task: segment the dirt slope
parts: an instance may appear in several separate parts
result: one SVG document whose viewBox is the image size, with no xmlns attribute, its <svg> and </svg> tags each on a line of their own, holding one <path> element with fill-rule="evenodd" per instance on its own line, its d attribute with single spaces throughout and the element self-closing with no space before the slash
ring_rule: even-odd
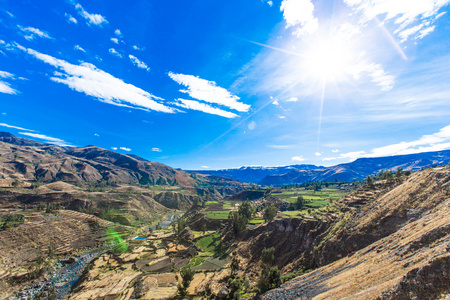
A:
<svg viewBox="0 0 450 300">
<path fill-rule="evenodd" d="M 314 250 L 313 263 L 326 265 L 291 281 L 278 289 L 267 293 L 262 299 L 376 299 L 437 299 L 450 290 L 450 167 L 440 169 L 430 169 L 413 174 L 406 181 L 389 191 L 358 207 L 349 207 L 348 211 L 351 215 L 347 224 L 340 229 L 333 237 L 323 241 L 321 245 Z M 339 259 L 340 254 L 343 258 Z"/>
</svg>

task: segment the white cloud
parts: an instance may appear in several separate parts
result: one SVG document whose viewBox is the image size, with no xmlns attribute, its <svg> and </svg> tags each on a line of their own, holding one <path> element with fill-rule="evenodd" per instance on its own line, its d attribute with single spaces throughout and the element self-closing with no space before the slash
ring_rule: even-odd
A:
<svg viewBox="0 0 450 300">
<path fill-rule="evenodd" d="M 117 150 L 119 148 L 115 147 L 111 147 L 112 150 Z"/>
<path fill-rule="evenodd" d="M 278 100 L 275 100 L 271 103 L 274 105 L 279 106 L 279 104 Z"/>
<path fill-rule="evenodd" d="M 26 132 L 19 132 L 20 135 L 23 135 L 43 140 L 48 143 L 57 145 L 62 146 L 72 146 L 68 144 L 68 143 L 61 139 L 52 137 L 42 134 Z"/>
<path fill-rule="evenodd" d="M 427 152 L 446 150 L 450 149 L 450 125 L 440 129 L 436 134 L 425 135 L 414 141 L 406 142 L 402 142 L 373 149 L 368 153 L 364 151 L 358 151 L 342 154 L 338 157 L 332 159 L 339 159 L 343 158 L 352 160 L 363 157 L 380 157 L 398 155 L 403 155 Z"/>
<path fill-rule="evenodd" d="M 318 20 L 314 15 L 314 7 L 313 3 L 309 0 L 283 0 L 280 9 L 283 13 L 284 18 L 286 22 L 286 28 L 293 26 L 297 29 L 292 33 L 298 37 L 307 34 L 312 34 L 316 32 L 319 26 Z"/>
<path fill-rule="evenodd" d="M 136 45 L 133 45 L 132 47 L 134 50 L 143 51 L 146 49 L 144 47 L 140 47 Z"/>
<path fill-rule="evenodd" d="M 126 147 L 121 147 L 118 149 L 129 152 L 130 150 L 131 152 L 131 149 Z"/>
<path fill-rule="evenodd" d="M 55 76 L 50 78 L 52 81 L 64 84 L 68 86 L 72 89 L 98 99 L 99 101 L 118 106 L 133 108 L 138 109 L 151 110 L 168 113 L 174 113 L 175 109 L 166 106 L 158 102 L 165 100 L 149 93 L 131 84 L 126 83 L 120 79 L 100 69 L 89 63 L 83 63 L 79 65 L 75 65 L 48 55 L 40 53 L 32 49 L 27 49 L 19 45 L 15 46 L 32 56 L 58 69 L 58 72 L 64 73 L 54 73 Z"/>
<path fill-rule="evenodd" d="M 94 136 L 99 137 L 99 134 L 97 133 L 95 133 Z"/>
<path fill-rule="evenodd" d="M 430 135 L 425 135 L 417 140 L 409 142 L 403 142 L 378 148 L 373 149 L 369 155 L 368 153 L 368 157 L 375 157 L 395 155 L 411 154 L 416 153 L 434 151 L 438 151 L 448 149 L 450 149 L 450 125 L 443 128 L 438 132 Z"/>
<path fill-rule="evenodd" d="M 421 39 L 428 35 L 429 34 L 434 31 L 435 27 L 436 26 L 431 26 L 426 28 L 425 28 L 419 31 L 419 33 L 416 39 Z"/>
<path fill-rule="evenodd" d="M 88 24 L 92 24 L 98 26 L 103 26 L 103 24 L 107 24 L 108 22 L 102 15 L 98 14 L 94 14 L 88 13 L 78 2 L 75 6 L 76 10 L 77 10 L 79 15 L 83 17 L 84 19 L 88 21 Z"/>
<path fill-rule="evenodd" d="M 117 57 L 122 58 L 122 55 L 113 48 L 110 48 L 109 51 L 109 53 Z"/>
<path fill-rule="evenodd" d="M 271 7 L 273 6 L 273 1 L 269 0 L 268 2 L 267 0 L 267 4 Z"/>
<path fill-rule="evenodd" d="M 18 27 L 23 33 L 24 38 L 28 40 L 33 40 L 37 37 L 49 39 L 52 39 L 47 32 L 45 32 L 33 27 L 23 27 L 19 25 L 18 26 Z"/>
<path fill-rule="evenodd" d="M 205 169 L 209 169 L 211 167 L 207 166 L 201 166 L 201 168 Z"/>
<path fill-rule="evenodd" d="M 156 152 L 161 152 L 163 151 L 159 148 L 155 147 L 151 149 L 153 150 L 151 151 Z"/>
<path fill-rule="evenodd" d="M 315 156 L 320 156 L 323 155 L 319 152 L 315 152 Z"/>
<path fill-rule="evenodd" d="M 71 14 L 65 13 L 65 16 L 67 20 L 67 22 L 77 24 L 78 22 Z"/>
<path fill-rule="evenodd" d="M 333 153 L 338 153 L 339 151 L 339 149 L 335 149 L 331 150 Z"/>
<path fill-rule="evenodd" d="M 286 119 L 286 116 L 281 115 L 277 115 L 278 118 L 281 119 Z"/>
<path fill-rule="evenodd" d="M 227 118 L 233 118 L 237 117 L 237 115 L 231 112 L 225 111 L 221 109 L 217 108 L 215 108 L 207 104 L 198 102 L 199 101 L 192 100 L 178 99 L 179 102 L 174 104 L 183 108 L 200 111 L 210 114 L 212 114 L 220 116 Z"/>
<path fill-rule="evenodd" d="M 371 63 L 367 61 L 363 61 L 353 64 L 349 64 L 348 68 L 346 71 L 350 75 L 356 80 L 358 80 L 363 76 L 361 75 L 366 75 L 370 77 L 372 82 L 373 82 L 380 87 L 382 91 L 388 91 L 392 89 L 394 85 L 395 81 L 395 77 L 386 72 L 381 64 Z"/>
<path fill-rule="evenodd" d="M 291 160 L 297 162 L 301 162 L 306 160 L 307 159 L 302 156 L 295 156 L 291 158 Z"/>
<path fill-rule="evenodd" d="M 114 33 L 116 36 L 122 38 L 123 36 L 120 30 L 118 29 L 116 29 Z"/>
<path fill-rule="evenodd" d="M 433 23 L 443 14 L 438 11 L 450 3 L 450 0 L 422 0 L 418 1 L 404 0 L 343 0 L 347 5 L 362 13 L 362 21 L 364 22 L 372 19 L 376 17 L 380 18 L 382 22 L 388 22 L 398 28 L 393 32 L 401 38 L 401 42 L 404 42 L 411 37 L 415 39 L 421 39 L 434 30 Z"/>
<path fill-rule="evenodd" d="M 285 101 L 290 102 L 297 102 L 299 99 L 296 97 L 292 97 L 287 100 Z"/>
<path fill-rule="evenodd" d="M 323 158 L 322 161 L 330 161 L 338 159 L 335 157 L 326 157 L 328 158 Z"/>
<path fill-rule="evenodd" d="M 11 94 L 17 94 L 18 92 L 18 91 L 10 87 L 10 84 L 6 82 L 2 81 L 0 81 L 0 93 Z"/>
<path fill-rule="evenodd" d="M 11 94 L 16 95 L 14 94 L 18 94 L 18 91 L 10 87 L 10 84 L 4 81 L 1 81 L 0 79 L 0 93 Z M 0 71 L 0 78 L 8 78 L 12 79 L 14 78 L 14 74 L 4 71 Z"/>
<path fill-rule="evenodd" d="M 251 121 L 248 125 L 248 129 L 250 130 L 254 130 L 256 126 L 256 122 L 255 121 Z"/>
<path fill-rule="evenodd" d="M 78 50 L 82 52 L 86 52 L 81 46 L 77 45 L 76 45 L 74 47 L 75 50 Z"/>
<path fill-rule="evenodd" d="M 3 78 L 10 78 L 14 77 L 14 74 L 4 71 L 0 71 L 0 77 Z"/>
<path fill-rule="evenodd" d="M 113 43 L 118 44 L 119 44 L 119 40 L 116 38 L 112 38 L 110 39 Z"/>
<path fill-rule="evenodd" d="M 140 60 L 136 57 L 132 55 L 129 55 L 129 57 L 133 64 L 137 66 L 139 68 L 149 71 L 150 69 L 144 62 Z"/>
<path fill-rule="evenodd" d="M 4 123 L 0 123 L 0 126 L 7 127 L 7 128 L 11 128 L 21 130 L 27 131 L 34 132 L 34 130 L 32 130 L 16 126 L 11 125 Z M 7 113 L 2 113 L 5 114 Z"/>
<path fill-rule="evenodd" d="M 177 74 L 169 72 L 168 76 L 178 83 L 187 87 L 187 90 L 180 90 L 180 92 L 187 93 L 193 98 L 204 101 L 209 103 L 213 103 L 222 105 L 241 112 L 247 112 L 251 106 L 238 101 L 240 98 L 237 96 L 232 94 L 224 88 L 218 87 L 214 81 L 210 81 L 191 75 Z"/>
<path fill-rule="evenodd" d="M 288 149 L 293 148 L 296 146 L 294 145 L 267 145 L 267 147 L 275 149 Z"/>
</svg>

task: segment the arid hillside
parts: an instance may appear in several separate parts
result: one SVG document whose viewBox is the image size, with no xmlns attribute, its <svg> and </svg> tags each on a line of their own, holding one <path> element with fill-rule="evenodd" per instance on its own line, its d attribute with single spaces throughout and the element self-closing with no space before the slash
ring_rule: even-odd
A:
<svg viewBox="0 0 450 300">
<path fill-rule="evenodd" d="M 442 168 L 429 169 L 415 173 L 397 183 L 382 188 L 383 183 L 378 183 L 373 187 L 366 187 L 357 191 L 353 194 L 339 200 L 336 204 L 341 207 L 342 215 L 325 231 L 312 240 L 310 250 L 286 267 L 293 269 L 303 266 L 314 270 L 284 284 L 279 288 L 264 295 L 262 299 L 439 299 L 450 292 L 450 166 Z"/>
<path fill-rule="evenodd" d="M 73 147 L 62 147 L 44 144 L 17 137 L 3 131 L 0 135 L 0 174 L 3 186 L 20 185 L 35 181 L 44 182 L 62 181 L 82 185 L 101 183 L 145 184 L 178 185 L 192 188 L 195 184 L 194 179 L 186 172 L 174 169 L 165 165 L 148 161 L 137 157 L 125 155 L 93 146 L 79 148 Z"/>
</svg>

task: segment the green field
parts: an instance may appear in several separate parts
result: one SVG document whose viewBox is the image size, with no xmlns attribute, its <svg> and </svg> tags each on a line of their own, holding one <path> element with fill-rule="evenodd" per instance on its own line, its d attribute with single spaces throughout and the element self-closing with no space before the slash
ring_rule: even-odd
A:
<svg viewBox="0 0 450 300">
<path fill-rule="evenodd" d="M 220 234 L 216 233 L 216 234 L 209 235 L 200 239 L 196 244 L 197 246 L 201 248 L 206 252 L 212 252 L 218 244 L 219 243 L 218 239 L 220 238 Z"/>
<path fill-rule="evenodd" d="M 326 206 L 326 205 L 330 204 L 330 202 L 325 200 L 316 200 L 312 201 L 313 202 L 307 204 L 307 206 L 320 207 Z"/>
<path fill-rule="evenodd" d="M 230 211 L 226 210 L 222 211 L 208 211 L 206 214 L 207 217 L 211 219 L 228 219 L 228 214 L 229 216 Z"/>
</svg>

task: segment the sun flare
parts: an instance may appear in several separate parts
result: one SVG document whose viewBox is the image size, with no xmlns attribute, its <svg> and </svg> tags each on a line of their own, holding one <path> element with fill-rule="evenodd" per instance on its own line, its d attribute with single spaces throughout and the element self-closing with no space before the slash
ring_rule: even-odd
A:
<svg viewBox="0 0 450 300">
<path fill-rule="evenodd" d="M 320 79 L 327 82 L 330 81 L 338 81 L 344 77 L 352 67 L 352 58 L 354 54 L 349 43 L 346 43 L 345 40 L 340 40 L 336 38 L 327 38 L 318 41 L 311 45 L 305 54 L 305 68 L 309 74 L 316 78 Z"/>
</svg>

